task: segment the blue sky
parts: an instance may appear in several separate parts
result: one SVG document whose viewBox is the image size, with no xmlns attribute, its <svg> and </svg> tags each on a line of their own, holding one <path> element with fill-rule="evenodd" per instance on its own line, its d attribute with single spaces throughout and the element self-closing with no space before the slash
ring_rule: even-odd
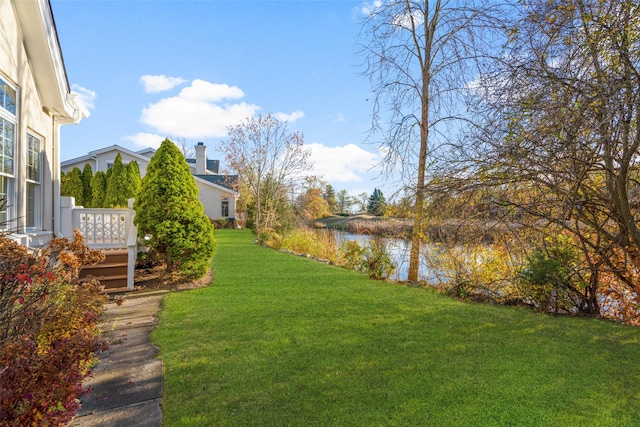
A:
<svg viewBox="0 0 640 427">
<path fill-rule="evenodd" d="M 370 168 L 380 159 L 376 147 L 365 143 L 372 109 L 369 82 L 360 75 L 362 58 L 358 53 L 357 37 L 361 29 L 361 1 L 133 1 L 51 0 L 69 80 L 73 90 L 82 96 L 92 116 L 78 124 L 62 127 L 62 160 L 83 155 L 92 150 L 115 144 L 135 150 L 158 145 L 167 136 L 191 146 L 201 140 L 207 145 L 209 158 L 223 158 L 216 148 L 225 135 L 225 126 L 241 122 L 247 115 L 274 113 L 289 121 L 291 129 L 303 132 L 306 145 L 311 148 L 315 174 L 320 175 L 337 190 L 346 189 L 353 195 L 363 192 L 372 193 L 375 187 L 385 188 L 378 172 Z"/>
</svg>

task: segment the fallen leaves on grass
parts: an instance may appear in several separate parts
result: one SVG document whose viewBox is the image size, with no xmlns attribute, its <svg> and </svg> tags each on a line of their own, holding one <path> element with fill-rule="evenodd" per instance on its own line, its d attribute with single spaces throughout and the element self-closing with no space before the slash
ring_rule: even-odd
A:
<svg viewBox="0 0 640 427">
<path fill-rule="evenodd" d="M 166 272 L 166 268 L 164 264 L 157 264 L 157 265 L 141 267 L 136 269 L 134 273 L 134 283 L 136 288 L 148 290 L 168 290 L 172 291 L 194 289 L 207 286 L 212 281 L 212 272 L 210 268 L 202 278 L 196 280 L 186 281 L 179 279 L 177 274 Z"/>
</svg>

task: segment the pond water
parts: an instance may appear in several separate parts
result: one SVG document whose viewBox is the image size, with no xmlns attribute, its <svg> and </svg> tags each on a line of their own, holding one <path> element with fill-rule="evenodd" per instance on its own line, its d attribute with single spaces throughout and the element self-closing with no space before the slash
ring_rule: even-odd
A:
<svg viewBox="0 0 640 427">
<path fill-rule="evenodd" d="M 408 278 L 409 263 L 411 244 L 409 240 L 397 238 L 386 238 L 374 237 L 377 239 L 381 241 L 386 245 L 386 249 L 397 268 L 396 272 L 389 279 L 404 281 Z M 339 247 L 349 241 L 356 241 L 361 246 L 367 246 L 374 236 L 348 233 L 336 230 L 335 235 L 336 243 Z M 426 251 L 433 249 L 428 244 L 424 244 L 421 248 L 421 260 L 419 268 L 418 279 L 433 283 L 437 281 L 435 276 L 428 268 L 424 259 Z"/>
</svg>

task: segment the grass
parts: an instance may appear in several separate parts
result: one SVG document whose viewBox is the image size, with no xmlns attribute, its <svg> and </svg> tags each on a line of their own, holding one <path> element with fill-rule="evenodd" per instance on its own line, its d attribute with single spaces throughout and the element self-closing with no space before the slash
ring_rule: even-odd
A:
<svg viewBox="0 0 640 427">
<path fill-rule="evenodd" d="M 153 340 L 159 346 L 165 369 L 164 414 L 166 426 L 598 426 L 640 426 L 640 329 L 593 319 L 550 317 L 519 308 L 463 303 L 428 290 L 369 280 L 365 275 L 254 245 L 252 235 L 247 231 L 219 230 L 212 285 L 203 289 L 167 294 Z"/>
</svg>

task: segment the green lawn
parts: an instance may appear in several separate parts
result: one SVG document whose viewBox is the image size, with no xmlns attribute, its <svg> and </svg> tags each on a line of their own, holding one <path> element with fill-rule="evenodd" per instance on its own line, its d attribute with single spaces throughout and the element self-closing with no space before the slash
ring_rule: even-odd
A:
<svg viewBox="0 0 640 427">
<path fill-rule="evenodd" d="M 164 414 L 166 426 L 609 426 L 640 426 L 640 329 L 592 319 L 560 318 L 533 313 L 526 309 L 466 303 L 443 297 L 432 291 L 369 280 L 365 275 L 260 247 L 248 231 L 216 230 L 218 244 L 212 285 L 204 289 L 167 294 L 153 341 L 159 346 L 165 369 Z"/>
</svg>

